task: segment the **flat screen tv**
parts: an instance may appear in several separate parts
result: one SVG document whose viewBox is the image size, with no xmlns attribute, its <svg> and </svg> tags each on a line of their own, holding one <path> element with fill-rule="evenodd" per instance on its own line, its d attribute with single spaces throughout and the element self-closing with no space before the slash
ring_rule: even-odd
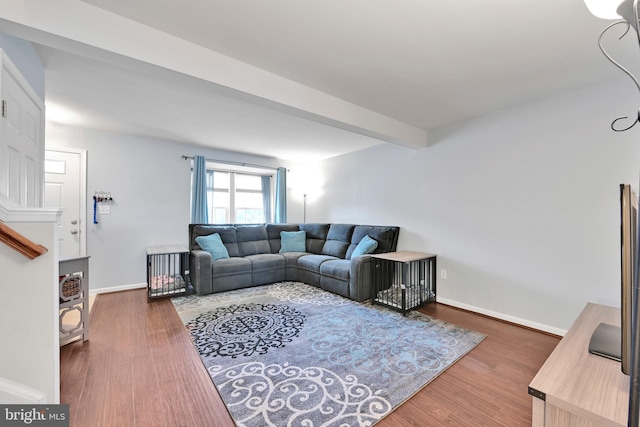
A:
<svg viewBox="0 0 640 427">
<path fill-rule="evenodd" d="M 638 197 L 631 189 L 630 185 L 621 183 L 620 188 L 621 212 L 621 326 L 621 367 L 623 374 L 631 375 L 633 332 L 635 323 L 633 310 L 634 294 L 637 286 L 638 262 L 637 253 L 638 231 Z"/>
<path fill-rule="evenodd" d="M 632 190 L 630 184 L 620 184 L 620 226 L 621 282 L 621 327 L 601 323 L 593 333 L 589 346 L 589 352 L 598 355 L 620 361 L 622 372 L 630 377 L 629 415 L 628 426 L 638 426 L 638 419 L 640 408 L 640 360 L 634 360 L 640 346 L 640 334 L 638 310 L 638 274 L 640 270 L 639 265 L 638 250 L 638 197 Z"/>
</svg>

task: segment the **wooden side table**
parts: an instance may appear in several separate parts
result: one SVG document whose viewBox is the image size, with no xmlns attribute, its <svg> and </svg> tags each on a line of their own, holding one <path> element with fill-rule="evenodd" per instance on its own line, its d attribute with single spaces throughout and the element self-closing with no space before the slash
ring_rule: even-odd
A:
<svg viewBox="0 0 640 427">
<path fill-rule="evenodd" d="M 89 256 L 65 258 L 59 259 L 59 317 L 60 345 L 64 345 L 76 340 L 81 335 L 83 341 L 89 340 Z"/>
<path fill-rule="evenodd" d="M 373 274 L 374 284 L 371 301 L 373 305 L 378 304 L 386 306 L 399 311 L 405 315 L 408 311 L 419 307 L 425 304 L 436 300 L 436 255 L 428 253 L 400 251 L 372 255 L 374 270 Z"/>
</svg>

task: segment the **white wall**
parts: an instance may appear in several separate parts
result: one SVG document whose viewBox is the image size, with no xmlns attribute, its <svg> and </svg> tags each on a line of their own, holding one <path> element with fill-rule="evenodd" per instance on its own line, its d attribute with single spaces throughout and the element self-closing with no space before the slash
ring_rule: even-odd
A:
<svg viewBox="0 0 640 427">
<path fill-rule="evenodd" d="M 318 179 L 325 182 L 319 190 L 320 197 L 308 205 L 308 220 L 352 223 L 391 224 L 401 226 L 399 249 L 438 253 L 438 269 L 447 269 L 448 279 L 438 281 L 438 297 L 442 301 L 557 333 L 567 330 L 587 301 L 619 306 L 619 183 L 631 183 L 637 190 L 640 165 L 640 127 L 625 133 L 615 133 L 609 129 L 610 122 L 619 115 L 636 114 L 638 99 L 627 81 L 617 81 L 600 86 L 564 94 L 455 125 L 430 134 L 431 148 L 415 150 L 385 145 L 321 162 Z"/>
<path fill-rule="evenodd" d="M 48 252 L 32 260 L 27 258 L 4 244 L 0 244 L 0 289 L 2 293 L 0 301 L 0 340 L 2 347 L 0 354 L 0 377 L 45 393 L 47 403 L 60 403 L 58 305 L 58 287 L 57 282 L 58 266 L 56 217 L 53 213 L 51 221 L 45 222 L 17 222 L 13 220 L 6 221 L 6 225 L 36 243 L 49 248 Z"/>
<path fill-rule="evenodd" d="M 190 221 L 190 198 L 191 162 L 181 158 L 182 155 L 202 155 L 211 159 L 244 162 L 272 167 L 287 166 L 283 162 L 273 159 L 215 150 L 168 141 L 84 129 L 47 123 L 46 136 L 46 146 L 86 149 L 88 154 L 87 175 L 87 253 L 90 257 L 91 292 L 104 291 L 143 286 L 146 281 L 146 248 L 150 246 L 178 244 L 188 246 L 188 225 Z M 93 194 L 97 191 L 109 191 L 114 199 L 110 215 L 98 215 L 98 224 L 93 224 Z"/>
<path fill-rule="evenodd" d="M 46 393 L 46 403 L 59 403 L 60 394 L 59 365 L 58 286 L 57 223 L 60 217 L 56 210 L 22 208 L 15 206 L 6 199 L 0 198 L 0 221 L 32 241 L 48 248 L 48 252 L 34 259 L 30 260 L 6 245 L 0 243 L 0 341 L 2 345 L 0 352 L 0 378 L 2 378 L 3 402 L 12 401 L 7 398 L 7 380 Z M 22 40 L 0 34 L 0 46 L 7 54 L 37 94 L 44 99 L 44 68 L 31 44 Z"/>
<path fill-rule="evenodd" d="M 41 100 L 45 100 L 45 85 L 44 68 L 38 55 L 31 44 L 25 40 L 0 33 L 0 46 L 7 54 L 18 68 L 34 90 Z"/>
<path fill-rule="evenodd" d="M 640 161 L 639 128 L 625 133 L 613 133 L 608 126 L 616 116 L 637 112 L 636 97 L 626 79 L 587 89 L 570 92 L 438 130 L 430 135 L 433 145 L 426 149 L 414 150 L 393 145 L 383 145 L 310 165 L 285 164 L 280 161 L 150 139 L 55 125 L 47 127 L 47 145 L 88 149 L 88 200 L 98 190 L 110 191 L 115 200 L 111 216 L 100 216 L 98 225 L 88 224 L 88 253 L 91 257 L 92 289 L 115 289 L 145 283 L 145 247 L 162 244 L 186 244 L 189 219 L 189 163 L 179 156 L 201 154 L 210 158 L 289 167 L 289 222 L 302 222 L 302 190 L 297 186 L 301 180 L 308 180 L 307 222 L 334 222 L 400 225 L 399 249 L 438 253 L 438 267 L 448 271 L 448 279 L 438 281 L 438 296 L 442 301 L 556 333 L 564 333 L 587 301 L 619 306 L 619 217 L 618 184 L 629 182 L 638 188 Z"/>
</svg>

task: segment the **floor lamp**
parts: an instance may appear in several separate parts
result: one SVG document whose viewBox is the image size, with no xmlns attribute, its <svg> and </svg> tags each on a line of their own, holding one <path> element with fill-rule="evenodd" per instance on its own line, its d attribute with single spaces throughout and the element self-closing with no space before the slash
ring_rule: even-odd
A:
<svg viewBox="0 0 640 427">
<path fill-rule="evenodd" d="M 303 223 L 306 223 L 306 211 L 307 199 L 307 195 L 305 192 L 303 195 Z"/>
</svg>

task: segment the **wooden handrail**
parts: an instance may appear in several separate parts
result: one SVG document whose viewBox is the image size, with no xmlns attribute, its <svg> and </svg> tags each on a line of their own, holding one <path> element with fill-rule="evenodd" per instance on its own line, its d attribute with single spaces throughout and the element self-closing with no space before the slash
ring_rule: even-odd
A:
<svg viewBox="0 0 640 427">
<path fill-rule="evenodd" d="M 33 259 L 49 251 L 47 248 L 41 245 L 35 243 L 20 234 L 6 225 L 0 222 L 0 241 L 22 254 L 28 258 Z"/>
</svg>

